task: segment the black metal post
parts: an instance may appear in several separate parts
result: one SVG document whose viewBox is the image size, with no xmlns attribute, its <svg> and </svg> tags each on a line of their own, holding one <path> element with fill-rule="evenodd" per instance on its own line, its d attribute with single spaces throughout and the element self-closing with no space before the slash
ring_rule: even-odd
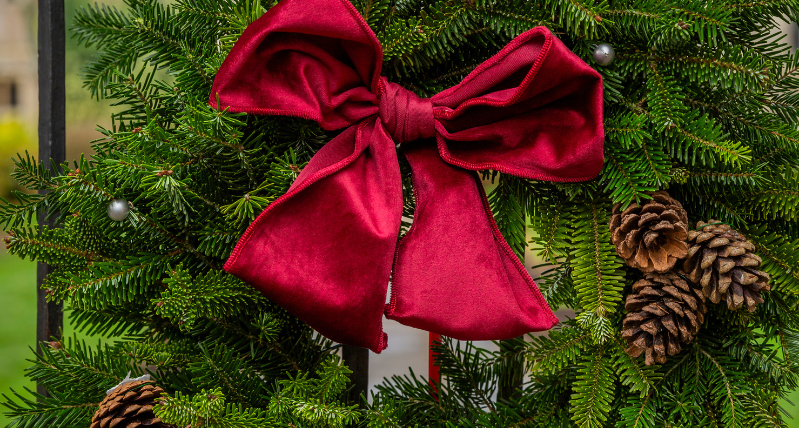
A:
<svg viewBox="0 0 799 428">
<path fill-rule="evenodd" d="M 349 392 L 349 402 L 353 404 L 362 404 L 360 400 L 360 395 L 367 397 L 369 373 L 369 349 L 347 345 L 343 345 L 342 353 L 344 364 L 348 366 L 353 372 L 351 376 L 352 386 Z"/>
<path fill-rule="evenodd" d="M 39 158 L 48 168 L 51 160 L 60 165 L 66 158 L 65 135 L 65 24 L 63 0 L 38 0 L 38 62 L 39 118 L 38 132 L 39 144 Z M 38 263 L 37 272 L 37 348 L 41 353 L 40 344 L 44 341 L 50 341 L 52 337 L 60 337 L 63 324 L 62 305 L 46 301 L 46 293 L 40 288 L 46 276 L 53 268 L 43 263 Z M 39 225 L 54 226 L 54 219 L 45 220 L 46 213 L 40 212 L 38 217 Z M 37 385 L 37 392 L 47 396 L 47 390 L 41 385 Z"/>
</svg>

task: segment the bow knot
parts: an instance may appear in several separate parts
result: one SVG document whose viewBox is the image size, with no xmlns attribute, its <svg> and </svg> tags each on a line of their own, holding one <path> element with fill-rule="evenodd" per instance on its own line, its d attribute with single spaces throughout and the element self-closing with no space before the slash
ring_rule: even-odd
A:
<svg viewBox="0 0 799 428">
<path fill-rule="evenodd" d="M 245 231 L 225 265 L 225 270 L 241 278 L 329 339 L 381 352 L 388 340 L 382 329 L 383 315 L 400 323 L 463 340 L 501 340 L 549 328 L 558 322 L 531 278 L 497 228 L 477 171 L 488 169 L 528 179 L 568 182 L 592 179 L 603 165 L 602 78 L 543 26 L 524 32 L 454 86 L 424 99 L 381 76 L 383 52 L 376 36 L 348 0 L 282 0 L 245 30 L 220 68 L 209 99 L 212 106 L 236 112 L 294 116 L 316 121 L 325 130 L 343 129 L 312 157 L 285 194 L 270 204 Z M 411 229 L 398 241 L 404 213 L 404 182 L 396 147 L 399 143 L 413 178 L 414 213 Z M 392 288 L 389 305 L 385 304 L 389 280 Z"/>
<path fill-rule="evenodd" d="M 430 98 L 421 98 L 411 91 L 395 83 L 390 82 L 383 76 L 381 82 L 381 90 L 379 96 L 379 116 L 384 126 L 397 145 L 411 141 L 435 137 L 435 125 L 432 102 Z"/>
</svg>

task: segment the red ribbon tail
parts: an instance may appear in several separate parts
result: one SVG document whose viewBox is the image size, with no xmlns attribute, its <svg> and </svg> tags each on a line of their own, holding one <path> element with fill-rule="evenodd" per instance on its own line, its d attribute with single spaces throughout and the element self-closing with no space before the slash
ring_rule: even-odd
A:
<svg viewBox="0 0 799 428">
<path fill-rule="evenodd" d="M 394 146 L 381 127 L 372 119 L 346 129 L 320 149 L 296 179 L 288 192 L 267 207 L 245 232 L 225 266 L 225 270 L 249 283 L 270 299 L 329 339 L 346 344 L 368 348 L 378 354 L 385 348 L 387 338 L 382 329 L 382 317 L 402 210 L 401 176 Z"/>
<path fill-rule="evenodd" d="M 477 173 L 444 162 L 430 140 L 408 145 L 403 150 L 412 170 L 414 195 L 417 201 L 411 228 L 398 244 L 392 279 L 392 297 L 386 312 L 387 317 L 409 326 L 438 333 L 459 340 L 496 340 L 509 339 L 533 331 L 547 330 L 558 322 L 524 266 L 508 245 L 498 229 Z"/>
</svg>

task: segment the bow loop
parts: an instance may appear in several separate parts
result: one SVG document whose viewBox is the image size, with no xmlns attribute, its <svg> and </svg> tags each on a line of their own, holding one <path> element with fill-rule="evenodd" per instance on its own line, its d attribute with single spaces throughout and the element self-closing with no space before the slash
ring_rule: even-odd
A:
<svg viewBox="0 0 799 428">
<path fill-rule="evenodd" d="M 584 181 L 597 176 L 603 164 L 602 82 L 599 74 L 578 57 L 544 27 L 538 27 L 521 34 L 495 55 L 480 65 L 459 84 L 432 97 L 440 135 L 438 146 L 441 157 L 448 163 L 472 170 L 495 170 L 524 178 L 564 182 Z"/>
<path fill-rule="evenodd" d="M 379 115 L 383 124 L 388 132 L 392 137 L 396 144 L 423 139 L 435 137 L 435 125 L 432 101 L 428 98 L 421 98 L 414 93 L 397 84 L 389 82 L 382 77 L 382 87 L 379 103 Z"/>
<path fill-rule="evenodd" d="M 331 130 L 346 127 L 376 113 L 382 61 L 382 48 L 373 33 L 357 12 L 345 0 L 325 1 L 314 0 L 306 3 L 305 10 L 299 10 L 297 3 L 281 1 L 266 14 L 248 26 L 231 51 L 216 76 L 209 101 L 212 107 L 237 112 L 300 117 L 317 121 L 324 129 Z M 311 3 L 325 3 L 316 6 Z"/>
</svg>

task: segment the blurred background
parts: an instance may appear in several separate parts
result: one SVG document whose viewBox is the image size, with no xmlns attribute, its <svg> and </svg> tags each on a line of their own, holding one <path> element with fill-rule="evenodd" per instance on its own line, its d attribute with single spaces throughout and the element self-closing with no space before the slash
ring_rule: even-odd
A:
<svg viewBox="0 0 799 428">
<path fill-rule="evenodd" d="M 10 200 L 10 191 L 17 188 L 10 175 L 15 155 L 27 151 L 35 156 L 37 152 L 37 90 L 36 0 L 0 0 L 0 197 Z M 35 263 L 7 255 L 4 246 L 0 246 L 0 302 L 3 312 L 0 318 L 0 393 L 8 394 L 10 387 L 17 391 L 34 387 L 23 376 L 35 345 L 36 321 Z M 113 108 L 92 98 L 82 85 L 81 70 L 84 64 L 93 55 L 93 50 L 81 47 L 69 36 L 66 43 L 66 139 L 68 160 L 76 159 L 82 154 L 91 155 L 90 141 L 100 137 L 96 127 L 110 127 Z M 385 329 L 390 338 L 388 349 L 379 355 L 370 354 L 370 386 L 371 390 L 385 376 L 408 374 L 411 369 L 415 374 L 427 375 L 427 333 L 386 320 Z M 797 418 L 789 422 L 790 427 L 799 428 L 799 409 L 793 404 L 799 402 L 799 391 L 783 404 L 788 413 Z M 64 0 L 68 29 L 75 13 L 88 0 Z M 783 29 L 793 47 L 799 45 L 799 32 L 796 25 L 784 24 Z M 123 6 L 122 0 L 100 0 L 107 5 Z M 568 311 L 558 311 L 557 315 L 563 320 L 574 315 Z M 65 336 L 71 336 L 73 332 L 65 315 Z M 0 413 L 0 427 L 4 427 L 10 422 Z M 537 262 L 528 256 L 527 267 L 533 266 Z M 493 348 L 492 343 L 480 343 L 485 347 Z"/>
</svg>

